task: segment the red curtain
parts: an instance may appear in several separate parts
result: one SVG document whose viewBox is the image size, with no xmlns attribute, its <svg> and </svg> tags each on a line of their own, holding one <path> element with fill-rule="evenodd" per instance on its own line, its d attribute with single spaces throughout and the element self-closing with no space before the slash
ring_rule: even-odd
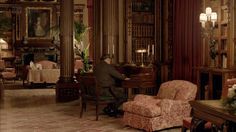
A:
<svg viewBox="0 0 236 132">
<path fill-rule="evenodd" d="M 202 56 L 201 49 L 202 49 L 200 32 L 201 28 L 199 21 L 199 17 L 201 5 L 201 0 L 174 0 L 173 7 L 174 7 L 173 16 L 174 16 L 173 21 L 173 75 L 173 79 L 179 79 L 188 80 L 194 82 L 196 82 L 196 67 L 200 66 L 201 64 Z"/>
</svg>

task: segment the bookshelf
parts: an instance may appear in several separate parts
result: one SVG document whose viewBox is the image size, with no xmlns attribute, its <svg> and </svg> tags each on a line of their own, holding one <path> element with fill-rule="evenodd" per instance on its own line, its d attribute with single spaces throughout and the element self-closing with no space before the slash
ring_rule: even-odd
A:
<svg viewBox="0 0 236 132">
<path fill-rule="evenodd" d="M 229 24 L 229 6 L 230 2 L 227 0 L 220 0 L 219 13 L 219 37 L 218 39 L 219 45 L 218 49 L 219 61 L 218 67 L 223 68 L 229 68 L 230 66 L 228 59 L 229 61 L 230 59 L 230 55 L 228 54 L 229 50 L 228 50 L 230 46 L 229 40 L 230 36 L 229 29 L 230 25 Z"/>
<path fill-rule="evenodd" d="M 234 22 L 234 18 L 232 16 L 234 5 L 232 0 L 222 0 L 216 1 L 206 0 L 203 8 L 210 7 L 212 7 L 213 12 L 217 12 L 218 17 L 217 18 L 216 26 L 214 27 L 213 34 L 213 38 L 215 41 L 213 48 L 215 51 L 216 57 L 214 60 L 214 65 L 212 65 L 212 60 L 210 56 L 207 56 L 203 59 L 207 59 L 206 63 L 207 65 L 204 64 L 204 66 L 212 67 L 216 68 L 225 69 L 230 69 L 234 67 L 236 63 L 233 62 L 234 58 L 234 48 L 234 37 L 233 37 L 235 33 L 233 33 L 235 29 L 233 29 L 235 26 Z M 205 47 L 206 55 L 209 54 L 210 50 L 212 50 L 210 46 L 211 44 L 209 37 L 205 37 L 205 39 L 203 39 L 203 43 L 205 43 Z"/>
<path fill-rule="evenodd" d="M 126 20 L 127 40 L 127 45 L 129 45 L 130 50 L 128 51 L 132 51 L 127 53 L 129 57 L 128 61 L 137 65 L 141 65 L 142 63 L 142 58 L 145 65 L 147 65 L 151 62 L 154 57 L 155 53 L 155 46 L 156 48 L 155 41 L 155 25 L 156 21 L 155 12 L 155 0 L 127 0 L 126 3 L 126 14 L 127 22 Z M 145 49 L 146 51 L 143 55 L 143 56 L 137 52 L 136 51 L 141 49 Z"/>
<path fill-rule="evenodd" d="M 215 48 L 217 53 L 216 61 L 217 61 L 215 66 L 213 67 L 210 66 L 210 62 L 208 58 L 210 56 L 206 56 L 207 61 L 208 59 L 208 65 L 203 65 L 203 67 L 200 67 L 198 71 L 198 81 L 199 95 L 200 99 L 219 99 L 227 93 L 229 87 L 225 87 L 225 83 L 227 79 L 235 78 L 236 76 L 236 47 L 235 43 L 236 33 L 236 22 L 235 24 L 236 12 L 235 7 L 236 5 L 235 0 L 218 0 L 220 1 L 205 0 L 203 4 L 203 5 L 212 7 L 214 11 L 217 11 L 218 16 L 217 23 L 213 37 L 217 40 Z M 203 39 L 203 42 L 206 43 L 206 52 L 210 51 L 207 44 L 208 40 L 207 39 Z"/>
</svg>

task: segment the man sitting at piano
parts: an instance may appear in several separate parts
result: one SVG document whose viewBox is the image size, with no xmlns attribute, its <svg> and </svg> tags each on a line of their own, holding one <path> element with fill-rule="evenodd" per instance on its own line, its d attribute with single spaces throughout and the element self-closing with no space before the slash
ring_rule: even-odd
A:
<svg viewBox="0 0 236 132">
<path fill-rule="evenodd" d="M 101 57 L 101 62 L 95 66 L 94 73 L 95 76 L 100 86 L 102 87 L 101 92 L 101 96 L 110 96 L 114 97 L 117 101 L 115 103 L 116 107 L 118 108 L 123 102 L 127 100 L 127 98 L 126 96 L 123 88 L 119 87 L 116 86 L 116 80 L 128 80 L 130 79 L 126 77 L 122 74 L 117 71 L 111 64 L 111 58 L 109 54 L 106 54 Z"/>
</svg>

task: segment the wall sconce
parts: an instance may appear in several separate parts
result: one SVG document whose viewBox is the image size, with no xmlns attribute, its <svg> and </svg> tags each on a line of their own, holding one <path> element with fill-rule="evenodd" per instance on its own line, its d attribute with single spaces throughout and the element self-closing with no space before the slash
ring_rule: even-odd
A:
<svg viewBox="0 0 236 132">
<path fill-rule="evenodd" d="M 211 21 L 212 23 L 212 27 L 215 27 L 215 23 L 217 20 L 217 13 L 216 12 L 212 12 L 212 10 L 209 6 L 208 8 L 207 6 L 206 11 L 205 13 L 201 13 L 199 17 L 199 21 L 200 21 L 203 28 L 205 28 L 205 24 L 207 21 Z"/>
<path fill-rule="evenodd" d="M 215 48 L 215 46 L 217 42 L 214 38 L 214 34 L 215 24 L 216 26 L 215 22 L 217 21 L 217 14 L 216 12 L 212 12 L 212 9 L 209 7 L 207 7 L 205 11 L 205 13 L 201 13 L 199 17 L 199 21 L 201 22 L 202 29 L 202 33 L 203 37 L 208 38 L 209 42 L 209 53 L 211 60 L 212 58 L 212 62 L 216 62 L 215 61 L 216 55 L 218 54 Z M 212 63 L 211 67 L 212 66 L 216 65 L 213 63 Z M 206 24 L 207 22 L 207 26 Z"/>
</svg>

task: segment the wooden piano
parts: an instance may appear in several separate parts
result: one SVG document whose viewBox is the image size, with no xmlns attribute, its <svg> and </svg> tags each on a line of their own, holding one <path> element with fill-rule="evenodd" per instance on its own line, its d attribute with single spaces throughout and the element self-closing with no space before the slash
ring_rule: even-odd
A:
<svg viewBox="0 0 236 132">
<path fill-rule="evenodd" d="M 156 68 L 154 67 L 146 67 L 128 66 L 122 66 L 120 67 L 116 67 L 118 70 L 119 71 L 124 74 L 131 79 L 129 80 L 122 81 L 122 87 L 127 89 L 128 93 L 128 99 L 132 99 L 134 89 L 138 89 L 140 93 L 141 93 L 145 94 L 147 90 L 151 90 L 151 94 L 155 94 L 156 82 Z"/>
</svg>

